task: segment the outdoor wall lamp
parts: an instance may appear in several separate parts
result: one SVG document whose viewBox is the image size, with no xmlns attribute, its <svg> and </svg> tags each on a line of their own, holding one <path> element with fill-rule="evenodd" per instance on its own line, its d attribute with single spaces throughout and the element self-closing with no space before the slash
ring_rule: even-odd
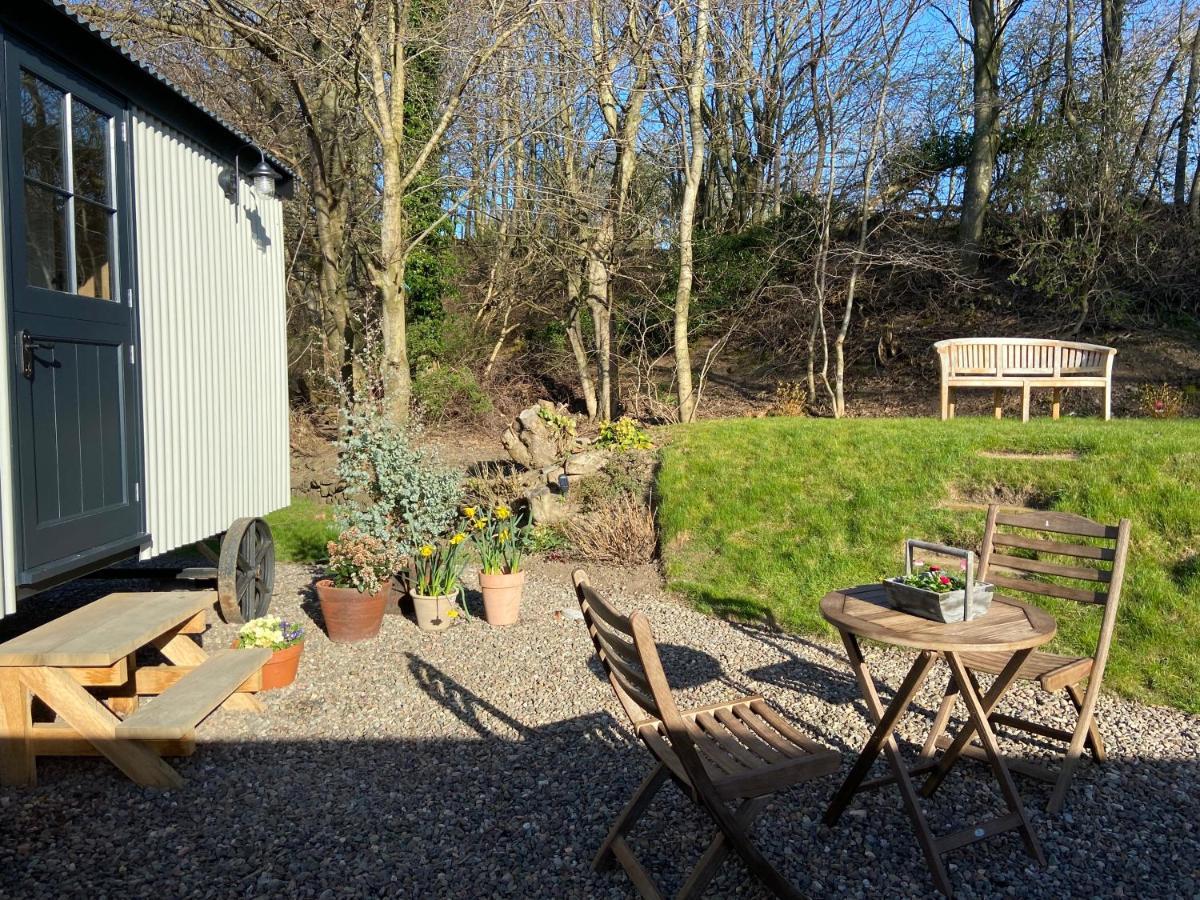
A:
<svg viewBox="0 0 1200 900">
<path fill-rule="evenodd" d="M 239 202 L 239 190 L 241 177 L 240 164 L 240 151 L 250 147 L 259 151 L 260 162 L 247 173 L 256 193 L 266 196 L 274 196 L 276 183 L 282 176 L 266 161 L 263 150 L 252 145 L 244 145 L 235 156 L 232 170 L 227 167 L 223 168 L 218 175 L 218 183 L 229 202 L 236 204 Z"/>
</svg>

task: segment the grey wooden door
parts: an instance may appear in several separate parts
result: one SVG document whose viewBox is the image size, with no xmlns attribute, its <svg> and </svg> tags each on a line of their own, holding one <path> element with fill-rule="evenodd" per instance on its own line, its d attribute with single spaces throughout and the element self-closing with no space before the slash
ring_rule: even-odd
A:
<svg viewBox="0 0 1200 900">
<path fill-rule="evenodd" d="M 142 540 L 143 516 L 140 492 L 140 416 L 134 355 L 135 327 L 129 246 L 131 242 L 125 112 L 116 100 L 84 85 L 62 67 L 37 58 L 10 42 L 5 47 L 5 142 L 11 351 L 16 370 L 12 375 L 21 552 L 20 581 L 35 585 L 134 547 Z"/>
</svg>

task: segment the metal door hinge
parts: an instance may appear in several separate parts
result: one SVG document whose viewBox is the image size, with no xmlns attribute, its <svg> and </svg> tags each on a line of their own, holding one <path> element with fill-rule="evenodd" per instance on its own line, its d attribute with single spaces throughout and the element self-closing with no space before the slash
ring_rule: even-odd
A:
<svg viewBox="0 0 1200 900">
<path fill-rule="evenodd" d="M 136 347 L 132 344 L 128 344 L 128 351 L 129 361 L 130 365 L 136 365 Z"/>
<path fill-rule="evenodd" d="M 123 143 L 127 141 L 127 125 L 126 121 L 122 119 L 120 123 L 120 139 Z"/>
<path fill-rule="evenodd" d="M 134 502 L 140 502 L 140 482 L 135 482 L 133 486 Z"/>
</svg>

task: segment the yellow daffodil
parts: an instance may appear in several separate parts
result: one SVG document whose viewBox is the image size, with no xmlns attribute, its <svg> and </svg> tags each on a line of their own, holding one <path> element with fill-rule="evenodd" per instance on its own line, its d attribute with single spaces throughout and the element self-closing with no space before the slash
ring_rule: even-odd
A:
<svg viewBox="0 0 1200 900">
<path fill-rule="evenodd" d="M 475 530 L 482 530 L 486 525 L 486 521 L 482 518 L 478 518 L 471 521 Z"/>
<path fill-rule="evenodd" d="M 462 543 L 466 539 L 466 535 L 462 532 L 458 532 L 451 537 L 449 542 L 452 546 L 456 546 Z"/>
<path fill-rule="evenodd" d="M 464 516 L 470 519 L 474 518 L 476 514 L 476 507 L 472 506 L 464 507 L 462 511 Z"/>
<path fill-rule="evenodd" d="M 510 535 L 509 530 L 506 528 L 500 531 L 497 537 L 500 543 L 504 543 L 509 539 Z"/>
<path fill-rule="evenodd" d="M 456 609 L 449 609 L 446 614 L 448 618 L 457 618 L 459 615 L 459 611 Z"/>
<path fill-rule="evenodd" d="M 505 505 L 500 505 L 496 507 L 495 512 L 496 518 L 502 520 L 507 519 L 510 515 L 510 509 Z"/>
<path fill-rule="evenodd" d="M 420 549 L 420 555 L 425 558 L 429 557 L 433 554 L 434 550 L 433 546 L 427 545 L 423 545 Z"/>
</svg>

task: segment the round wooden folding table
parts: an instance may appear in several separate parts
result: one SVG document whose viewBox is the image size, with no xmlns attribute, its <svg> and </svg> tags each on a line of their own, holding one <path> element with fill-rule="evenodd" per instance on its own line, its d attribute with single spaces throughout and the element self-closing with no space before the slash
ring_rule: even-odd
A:
<svg viewBox="0 0 1200 900">
<path fill-rule="evenodd" d="M 833 798 L 823 820 L 828 826 L 836 823 L 856 792 L 892 783 L 897 785 L 938 890 L 951 897 L 952 889 L 942 858 L 945 853 L 1005 831 L 1018 830 L 1030 855 L 1044 866 L 1044 856 L 998 746 L 987 717 L 1032 651 L 1052 639 L 1056 631 L 1055 619 L 1039 608 L 997 594 L 986 614 L 966 622 L 938 623 L 892 608 L 882 585 L 874 584 L 833 591 L 821 599 L 821 615 L 839 630 L 853 670 L 876 727 L 846 779 Z M 957 761 L 976 734 L 991 765 L 1009 811 L 1005 815 L 938 837 L 933 836 L 919 802 L 911 776 L 930 772 L 921 792 L 929 796 Z M 966 703 L 969 720 L 938 760 L 926 760 L 910 769 L 906 766 L 893 732 L 939 656 L 949 665 L 952 683 Z M 919 654 L 890 704 L 884 708 L 860 647 L 860 637 L 916 650 Z M 1012 658 L 984 695 L 959 655 L 976 652 L 1012 652 Z M 868 781 L 864 781 L 879 753 L 884 752 L 893 774 Z"/>
</svg>

